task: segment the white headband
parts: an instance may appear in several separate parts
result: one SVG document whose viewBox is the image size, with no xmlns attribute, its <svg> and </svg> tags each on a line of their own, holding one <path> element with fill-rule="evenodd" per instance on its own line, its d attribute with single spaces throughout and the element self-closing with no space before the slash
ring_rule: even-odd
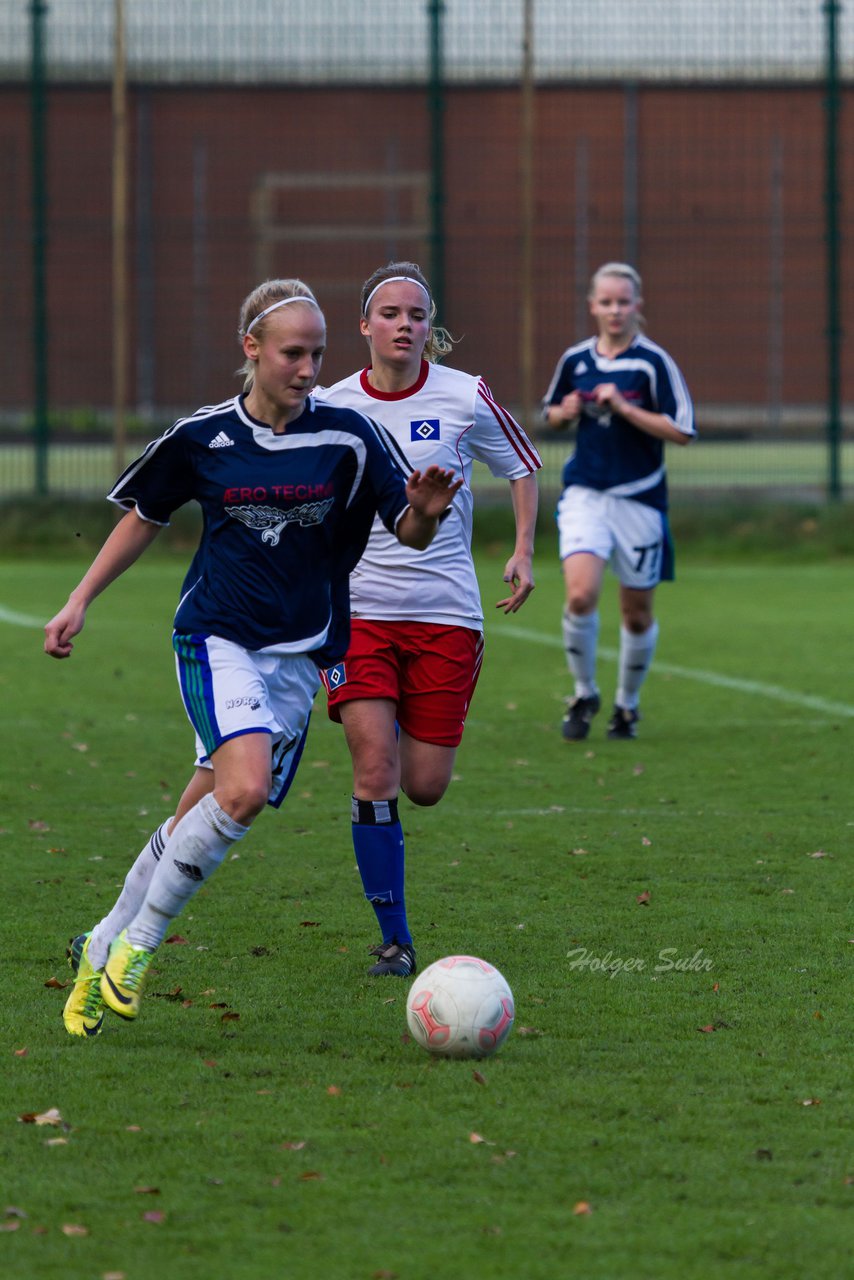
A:
<svg viewBox="0 0 854 1280">
<path fill-rule="evenodd" d="M 363 315 L 366 316 L 370 302 L 377 291 L 385 285 L 394 281 L 408 281 L 417 284 L 425 293 L 429 303 L 430 299 L 430 295 L 429 291 L 422 282 L 413 277 L 402 275 L 387 277 L 380 281 L 371 291 L 368 295 L 363 306 Z"/>
<path fill-rule="evenodd" d="M 247 327 L 245 333 L 247 335 L 251 332 L 254 326 L 271 312 L 287 304 L 297 302 L 304 302 L 318 307 L 316 300 L 312 297 L 306 295 L 304 296 L 292 296 L 278 300 L 257 314 Z"/>
</svg>

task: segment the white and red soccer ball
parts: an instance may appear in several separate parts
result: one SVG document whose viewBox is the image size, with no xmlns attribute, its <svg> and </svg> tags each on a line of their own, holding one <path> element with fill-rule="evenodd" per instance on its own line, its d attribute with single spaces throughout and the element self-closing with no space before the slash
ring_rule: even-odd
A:
<svg viewBox="0 0 854 1280">
<path fill-rule="evenodd" d="M 420 1046 L 436 1055 L 461 1058 L 484 1058 L 494 1053 L 506 1039 L 513 1025 L 515 1013 L 513 996 L 510 987 L 500 972 L 488 962 L 474 956 L 454 955 L 436 961 L 415 978 L 408 995 L 406 1010 L 409 1029 Z"/>
</svg>

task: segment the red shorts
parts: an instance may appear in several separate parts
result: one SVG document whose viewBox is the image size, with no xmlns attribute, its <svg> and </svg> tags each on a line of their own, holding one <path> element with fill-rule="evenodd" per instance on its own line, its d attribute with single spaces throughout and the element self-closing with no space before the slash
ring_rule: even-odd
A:
<svg viewBox="0 0 854 1280">
<path fill-rule="evenodd" d="M 344 660 L 320 673 L 328 696 L 329 719 L 340 723 L 340 704 L 361 699 L 389 699 L 397 705 L 397 723 L 411 738 L 437 745 L 456 747 L 461 741 L 465 719 L 479 676 L 483 652 L 483 633 L 469 628 L 417 622 L 381 622 L 353 619 L 350 646 Z"/>
</svg>

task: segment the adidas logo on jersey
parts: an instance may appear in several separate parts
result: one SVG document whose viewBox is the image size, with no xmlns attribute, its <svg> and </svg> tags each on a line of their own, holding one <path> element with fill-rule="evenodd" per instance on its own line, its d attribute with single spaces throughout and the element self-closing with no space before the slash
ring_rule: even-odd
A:
<svg viewBox="0 0 854 1280">
<path fill-rule="evenodd" d="M 212 449 L 217 448 L 222 448 L 234 445 L 234 441 L 228 437 L 224 431 L 220 431 L 209 443 L 208 448 Z"/>
<path fill-rule="evenodd" d="M 580 375 L 587 371 L 588 367 L 584 360 L 580 360 L 576 365 L 573 372 Z"/>
</svg>

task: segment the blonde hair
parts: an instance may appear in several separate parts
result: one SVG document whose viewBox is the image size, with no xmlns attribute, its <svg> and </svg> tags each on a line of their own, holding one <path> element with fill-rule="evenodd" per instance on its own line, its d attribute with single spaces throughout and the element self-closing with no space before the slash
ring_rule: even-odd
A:
<svg viewBox="0 0 854 1280">
<path fill-rule="evenodd" d="M 602 277 L 611 276 L 626 279 L 632 283 L 636 298 L 642 298 L 642 282 L 641 277 L 637 270 L 628 263 L 613 261 L 601 265 L 594 273 L 591 279 L 588 294 L 588 299 L 592 299 L 599 281 Z M 643 330 L 646 326 L 646 321 L 642 314 L 638 311 L 636 318 L 638 329 Z"/>
<path fill-rule="evenodd" d="M 396 261 L 377 269 L 363 284 L 360 296 L 360 308 L 362 316 L 366 318 L 366 307 L 372 294 L 384 281 L 402 277 L 412 279 L 426 291 L 429 303 L 429 315 L 430 329 L 423 353 L 425 359 L 432 363 L 437 363 L 453 349 L 454 340 L 446 329 L 434 325 L 436 306 L 428 281 L 417 264 L 405 261 Z"/>
<path fill-rule="evenodd" d="M 266 317 L 261 315 L 277 303 L 292 299 L 303 300 L 321 311 L 311 288 L 298 278 L 272 279 L 257 285 L 246 297 L 240 307 L 238 330 L 238 341 L 242 344 L 244 337 L 251 328 L 254 336 L 260 340 L 266 326 Z M 237 371 L 237 375 L 244 378 L 243 391 L 248 394 L 254 383 L 256 363 L 247 357 L 243 364 Z"/>
</svg>

